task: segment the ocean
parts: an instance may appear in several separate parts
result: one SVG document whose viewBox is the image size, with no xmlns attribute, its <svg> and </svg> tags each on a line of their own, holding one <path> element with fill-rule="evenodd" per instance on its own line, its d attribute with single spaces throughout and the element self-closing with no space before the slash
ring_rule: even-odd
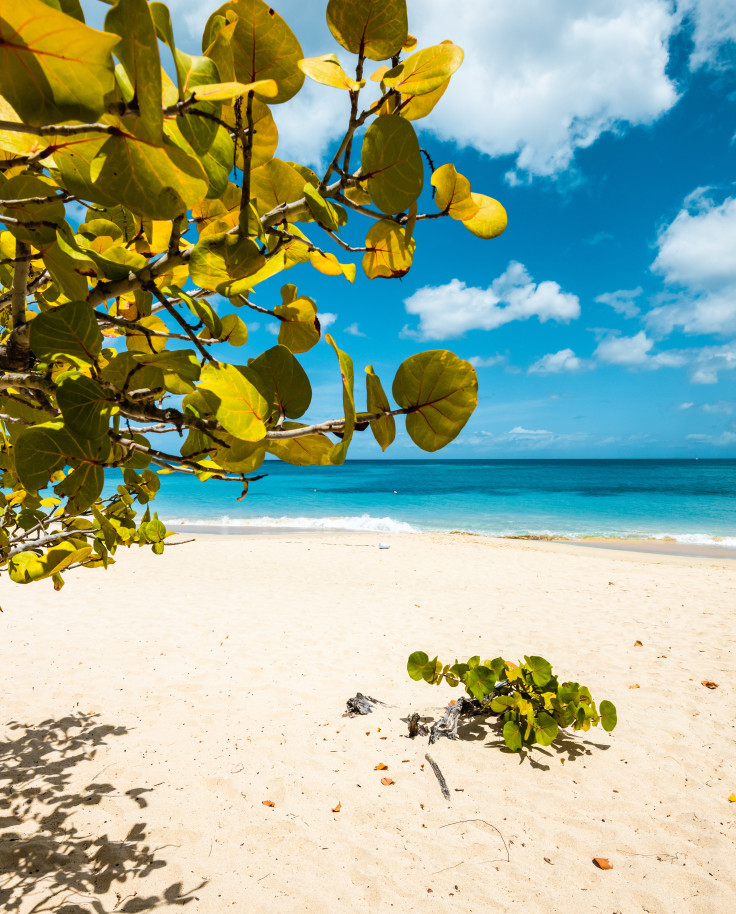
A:
<svg viewBox="0 0 736 914">
<path fill-rule="evenodd" d="M 194 526 L 218 531 L 299 530 L 341 530 L 395 532 L 456 530 L 496 536 L 566 537 L 669 538 L 685 543 L 736 547 L 736 459 L 649 460 L 353 460 L 340 467 L 296 467 L 268 460 L 258 472 L 268 474 L 266 478 L 251 484 L 247 498 L 237 501 L 242 489 L 235 483 L 212 480 L 203 483 L 182 474 L 162 476 L 162 488 L 152 507 L 174 530 Z"/>
</svg>

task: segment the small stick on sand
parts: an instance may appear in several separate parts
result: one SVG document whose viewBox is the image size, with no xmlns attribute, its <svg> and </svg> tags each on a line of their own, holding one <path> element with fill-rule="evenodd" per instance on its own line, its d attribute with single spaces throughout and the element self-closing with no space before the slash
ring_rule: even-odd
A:
<svg viewBox="0 0 736 914">
<path fill-rule="evenodd" d="M 431 766 L 439 782 L 443 795 L 448 802 L 451 802 L 450 792 L 445 779 L 439 767 L 430 755 L 425 753 L 425 758 Z"/>
</svg>

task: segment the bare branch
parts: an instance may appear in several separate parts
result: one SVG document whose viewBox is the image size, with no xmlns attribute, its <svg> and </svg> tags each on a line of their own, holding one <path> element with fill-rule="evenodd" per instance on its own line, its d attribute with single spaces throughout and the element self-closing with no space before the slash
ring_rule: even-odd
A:
<svg viewBox="0 0 736 914">
<path fill-rule="evenodd" d="M 142 284 L 143 289 L 152 293 L 168 312 L 180 325 L 184 330 L 187 336 L 194 344 L 201 354 L 204 360 L 217 364 L 217 361 L 206 350 L 199 339 L 191 328 L 178 312 L 174 306 L 170 304 L 164 295 L 158 288 L 153 281 L 149 281 Z"/>
<path fill-rule="evenodd" d="M 118 126 L 99 123 L 72 125 L 65 124 L 36 126 L 10 121 L 0 121 L 0 130 L 41 136 L 56 136 L 67 137 L 87 133 L 100 133 L 112 135 L 122 135 L 125 133 Z"/>
</svg>

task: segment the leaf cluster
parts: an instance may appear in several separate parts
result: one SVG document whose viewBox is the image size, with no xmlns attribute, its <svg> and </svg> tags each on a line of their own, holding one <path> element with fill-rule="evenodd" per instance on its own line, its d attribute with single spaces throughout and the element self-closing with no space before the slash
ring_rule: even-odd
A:
<svg viewBox="0 0 736 914">
<path fill-rule="evenodd" d="M 328 0 L 328 28 L 343 51 L 355 56 L 350 76 L 334 52 L 307 59 L 289 25 L 263 0 L 228 0 L 210 15 L 203 30 L 201 56 L 179 50 L 169 9 L 157 0 L 114 0 L 101 31 L 89 27 L 76 0 L 28 0 L 4 4 L 0 13 L 0 414 L 4 507 L 0 565 L 34 568 L 16 580 L 59 574 L 59 548 L 74 556 L 63 567 L 103 563 L 118 545 L 149 544 L 159 552 L 166 534 L 148 517 L 129 535 L 132 506 L 154 498 L 162 474 L 177 472 L 236 483 L 244 495 L 267 454 L 293 464 L 342 464 L 354 435 L 369 428 L 384 451 L 395 439 L 395 416 L 404 416 L 409 437 L 425 452 L 440 449 L 458 436 L 478 402 L 474 367 L 445 349 L 419 353 L 403 361 L 391 384 L 392 403 L 372 365 L 366 368 L 365 400 L 356 388 L 352 359 L 330 336 L 344 415 L 311 424 L 301 421 L 311 406 L 311 383 L 299 358 L 322 340 L 317 303 L 281 275 L 292 269 L 308 279 L 311 270 L 354 282 L 359 262 L 367 279 L 403 277 L 412 266 L 418 226 L 426 219 L 449 218 L 480 238 L 497 237 L 507 224 L 502 204 L 479 193 L 448 163 L 432 169 L 428 182 L 415 124 L 436 106 L 464 55 L 451 41 L 419 50 L 409 32 L 405 0 Z M 324 174 L 279 157 L 273 105 L 294 103 L 306 78 L 328 85 L 345 98 L 346 130 Z M 278 323 L 278 344 L 261 353 L 232 353 L 248 345 L 248 314 Z M 115 499 L 101 498 L 110 471 L 123 471 Z M 427 183 L 435 189 L 431 212 L 420 212 L 420 198 Z M 178 433 L 179 447 L 155 446 L 156 435 Z M 163 48 L 173 61 L 171 76 L 161 65 Z M 381 64 L 368 80 L 364 71 L 369 60 Z M 281 295 L 270 291 L 277 276 Z"/>
<path fill-rule="evenodd" d="M 586 731 L 599 724 L 609 733 L 615 728 L 617 721 L 615 705 L 604 699 L 597 708 L 587 687 L 575 682 L 559 682 L 549 662 L 538 656 L 524 656 L 524 662 L 517 664 L 498 658 L 482 661 L 477 655 L 464 662 L 443 665 L 436 657 L 430 660 L 426 653 L 418 651 L 411 654 L 407 663 L 408 675 L 414 680 L 438 685 L 444 680 L 453 688 L 463 684 L 468 695 L 481 703 L 482 709 L 500 715 L 503 722 L 503 739 L 512 752 L 534 744 L 548 746 L 558 737 L 560 729 L 571 727 L 576 731 Z"/>
</svg>

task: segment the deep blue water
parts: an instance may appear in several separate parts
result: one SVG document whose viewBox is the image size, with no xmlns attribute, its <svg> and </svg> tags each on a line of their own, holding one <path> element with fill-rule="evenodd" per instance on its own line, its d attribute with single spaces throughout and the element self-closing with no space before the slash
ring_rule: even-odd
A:
<svg viewBox="0 0 736 914">
<path fill-rule="evenodd" d="M 736 460 L 493 460 L 351 461 L 340 467 L 296 467 L 270 460 L 260 470 L 269 476 L 252 484 L 245 500 L 236 501 L 241 489 L 236 483 L 212 481 L 203 484 L 191 477 L 178 474 L 162 476 L 162 488 L 154 504 L 160 517 L 170 522 L 213 525 L 277 526 L 338 529 L 409 530 L 459 530 L 498 535 L 534 534 L 539 535 L 672 536 L 686 542 L 709 542 L 713 537 L 728 538 L 730 546 L 736 546 Z"/>
</svg>

